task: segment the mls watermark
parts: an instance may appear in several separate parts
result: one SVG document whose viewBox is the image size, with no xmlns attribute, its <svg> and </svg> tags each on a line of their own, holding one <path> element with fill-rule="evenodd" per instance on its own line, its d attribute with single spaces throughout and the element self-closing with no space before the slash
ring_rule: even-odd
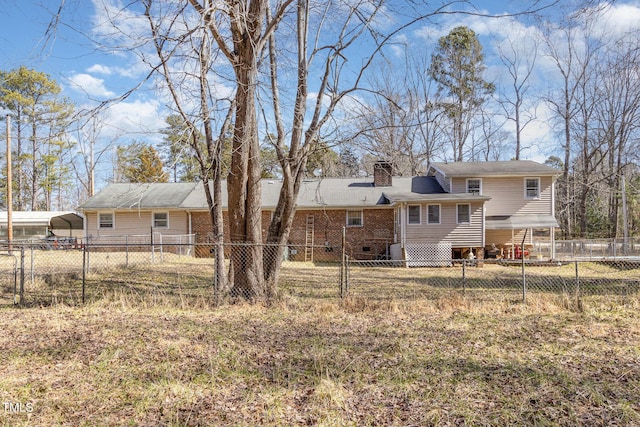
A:
<svg viewBox="0 0 640 427">
<path fill-rule="evenodd" d="M 24 403 L 22 402 L 2 402 L 2 406 L 5 413 L 12 413 L 16 414 L 23 413 L 32 413 L 34 408 L 33 403 L 29 402 Z"/>
</svg>

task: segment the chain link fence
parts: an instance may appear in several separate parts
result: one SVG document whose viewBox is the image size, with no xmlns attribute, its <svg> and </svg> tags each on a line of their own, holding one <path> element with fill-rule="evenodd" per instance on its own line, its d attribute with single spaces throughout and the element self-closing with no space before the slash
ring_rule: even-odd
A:
<svg viewBox="0 0 640 427">
<path fill-rule="evenodd" d="M 636 238 L 629 238 L 625 239 L 592 239 L 570 240 L 555 240 L 555 258 L 559 259 L 602 260 L 640 258 L 640 239 Z M 550 246 L 549 242 L 540 241 L 536 243 L 536 247 L 539 247 L 540 252 L 543 252 L 545 246 Z"/>
<path fill-rule="evenodd" d="M 287 246 L 282 248 L 264 245 L 257 248 L 265 266 L 275 262 L 281 262 L 277 283 L 279 293 L 299 298 L 336 300 L 348 296 L 377 300 L 405 300 L 436 299 L 453 296 L 479 301 L 526 301 L 533 296 L 554 295 L 580 302 L 586 298 L 602 298 L 611 302 L 640 295 L 640 258 L 589 261 L 581 260 L 517 260 L 446 260 L 435 267 L 432 260 L 393 261 L 385 259 L 357 259 L 341 247 L 325 245 L 319 246 Z M 75 305 L 103 300 L 155 304 L 160 303 L 183 307 L 217 305 L 228 292 L 220 286 L 228 277 L 233 265 L 242 266 L 243 260 L 233 259 L 243 251 L 233 251 L 234 246 L 175 242 L 163 239 L 162 244 L 130 240 L 125 242 L 83 241 L 73 245 L 49 247 L 31 243 L 0 248 L 0 305 L 41 305 L 62 304 Z"/>
<path fill-rule="evenodd" d="M 434 299 L 454 295 L 462 295 L 475 301 L 492 300 L 527 301 L 528 296 L 559 295 L 578 301 L 586 297 L 605 296 L 612 301 L 620 297 L 640 296 L 640 260 L 556 261 L 450 260 L 444 266 L 432 267 L 433 260 L 412 260 L 409 268 L 406 261 L 362 261 L 349 259 L 346 264 L 346 273 L 342 288 L 344 294 L 362 296 L 371 299 L 416 299 L 427 298 Z"/>
</svg>

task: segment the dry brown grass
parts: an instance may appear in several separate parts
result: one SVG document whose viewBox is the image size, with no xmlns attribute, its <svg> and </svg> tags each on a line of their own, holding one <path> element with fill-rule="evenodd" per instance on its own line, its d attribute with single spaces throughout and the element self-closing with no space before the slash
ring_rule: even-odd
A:
<svg viewBox="0 0 640 427">
<path fill-rule="evenodd" d="M 2 308 L 0 314 L 0 402 L 31 403 L 33 412 L 12 413 L 0 410 L 0 424 L 14 426 L 93 425 L 340 425 L 640 425 L 640 305 L 637 300 L 620 303 L 589 304 L 578 311 L 559 296 L 533 296 L 527 305 L 507 300 L 489 303 L 452 293 L 436 299 L 372 299 L 357 295 L 341 301 L 336 298 L 311 298 L 288 291 L 272 307 L 242 304 L 212 308 L 204 303 L 176 307 L 174 299 L 145 299 L 141 293 L 122 290 L 110 292 L 86 306 L 72 307 L 60 304 L 42 308 Z"/>
</svg>

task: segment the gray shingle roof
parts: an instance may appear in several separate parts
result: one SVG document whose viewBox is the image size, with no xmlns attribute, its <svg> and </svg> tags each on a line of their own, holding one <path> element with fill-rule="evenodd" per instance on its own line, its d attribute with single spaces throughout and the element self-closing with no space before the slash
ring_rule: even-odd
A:
<svg viewBox="0 0 640 427">
<path fill-rule="evenodd" d="M 303 209 L 365 207 L 408 201 L 436 201 L 489 200 L 486 196 L 446 193 L 432 175 L 418 177 L 393 177 L 391 186 L 379 187 L 373 186 L 373 178 L 329 178 L 304 180 L 301 185 L 296 207 Z M 107 209 L 176 209 L 199 210 L 208 209 L 202 183 L 168 183 L 134 184 L 123 183 L 110 185 L 78 207 L 80 211 Z M 531 161 L 519 161 L 475 162 L 432 163 L 429 172 L 438 171 L 450 177 L 460 176 L 475 177 L 498 176 L 554 176 L 560 173 L 557 169 Z M 263 179 L 262 184 L 262 206 L 266 209 L 273 209 L 277 204 L 282 181 L 275 179 Z M 227 206 L 227 196 L 226 181 L 222 182 L 222 205 Z"/>
<path fill-rule="evenodd" d="M 120 209 L 161 208 L 178 208 L 182 202 L 194 189 L 198 184 L 196 183 L 152 183 L 148 184 L 130 183 L 118 183 L 111 184 L 86 201 L 77 208 L 81 210 Z"/>
<path fill-rule="evenodd" d="M 557 175 L 562 172 L 547 165 L 528 160 L 521 160 L 519 161 L 501 161 L 479 162 L 471 162 L 433 163 L 429 166 L 439 171 L 449 177 L 462 177 L 507 176 L 530 176 L 528 175 L 541 176 Z"/>
<path fill-rule="evenodd" d="M 374 187 L 372 177 L 366 178 L 337 178 L 307 179 L 302 182 L 297 201 L 297 207 L 310 209 L 331 207 L 335 208 L 356 207 L 369 207 L 389 203 L 384 195 L 400 193 L 413 192 L 419 194 L 444 193 L 444 191 L 433 177 L 393 177 L 392 186 L 382 187 Z M 277 204 L 282 181 L 275 179 L 263 179 L 262 184 L 262 206 L 267 209 L 275 208 Z M 194 209 L 207 209 L 203 188 L 200 184 L 182 203 L 179 207 Z M 226 180 L 222 187 L 222 198 L 223 206 L 227 207 L 227 197 Z"/>
<path fill-rule="evenodd" d="M 393 177 L 392 186 L 374 187 L 372 178 L 330 178 L 303 180 L 297 202 L 298 208 L 316 209 L 329 207 L 334 208 L 369 207 L 391 203 L 393 195 L 412 194 L 412 200 L 416 200 L 425 195 L 438 195 L 439 199 L 458 197 L 446 193 L 433 177 Z M 139 184 L 128 183 L 124 184 L 111 184 L 77 208 L 82 211 L 108 209 L 180 209 L 203 210 L 208 208 L 202 183 L 167 183 Z M 275 179 L 263 179 L 262 184 L 262 206 L 267 209 L 276 208 L 282 181 Z M 227 194 L 226 181 L 222 182 L 222 206 L 227 207 Z"/>
</svg>

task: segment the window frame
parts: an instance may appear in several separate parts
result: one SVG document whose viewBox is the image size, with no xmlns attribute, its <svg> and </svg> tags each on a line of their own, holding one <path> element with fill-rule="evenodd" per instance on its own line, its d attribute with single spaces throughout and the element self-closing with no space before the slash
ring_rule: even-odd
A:
<svg viewBox="0 0 640 427">
<path fill-rule="evenodd" d="M 155 228 L 168 229 L 169 227 L 169 212 L 167 211 L 159 211 L 157 212 L 152 212 L 152 219 L 151 217 L 152 223 L 152 227 Z M 166 215 L 165 222 L 167 223 L 164 225 L 157 225 L 157 220 L 155 216 L 159 214 L 162 215 Z"/>
<path fill-rule="evenodd" d="M 471 204 L 467 203 L 461 203 L 456 205 L 456 218 L 457 224 L 470 224 L 471 222 Z M 462 206 L 466 206 L 467 210 L 468 220 L 466 221 L 460 221 L 460 217 L 461 207 L 464 207 Z"/>
<path fill-rule="evenodd" d="M 442 209 L 440 204 L 428 204 L 427 207 L 427 224 L 430 225 L 437 225 L 441 224 L 441 215 Z M 438 208 L 437 217 L 437 222 L 433 222 L 431 221 L 430 212 L 430 208 L 432 207 L 436 207 Z"/>
<path fill-rule="evenodd" d="M 482 178 L 467 178 L 465 182 L 465 185 L 466 193 L 482 195 Z M 469 183 L 472 181 L 477 181 L 478 183 L 478 189 L 477 193 L 472 191 L 469 191 Z"/>
<path fill-rule="evenodd" d="M 421 225 L 422 221 L 422 212 L 421 205 L 417 204 L 410 204 L 408 205 L 407 206 L 407 224 L 410 225 Z M 411 219 L 411 208 L 418 208 L 418 215 L 417 222 L 412 222 Z"/>
<path fill-rule="evenodd" d="M 524 198 L 528 200 L 532 200 L 539 199 L 541 194 L 541 181 L 540 177 L 525 177 L 524 180 Z M 531 180 L 535 180 L 536 182 L 536 195 L 529 195 L 529 188 L 528 181 Z"/>
<path fill-rule="evenodd" d="M 97 217 L 97 229 L 111 230 L 115 229 L 115 213 L 113 212 L 98 212 Z M 109 215 L 110 217 L 110 226 L 107 226 L 103 225 L 102 216 L 105 215 Z"/>
<path fill-rule="evenodd" d="M 363 210 L 351 209 L 350 210 L 346 210 L 346 227 L 363 227 L 364 225 L 364 219 Z M 353 213 L 358 213 L 360 222 L 360 224 L 351 224 L 350 221 L 351 217 L 350 214 L 355 214 Z"/>
</svg>

